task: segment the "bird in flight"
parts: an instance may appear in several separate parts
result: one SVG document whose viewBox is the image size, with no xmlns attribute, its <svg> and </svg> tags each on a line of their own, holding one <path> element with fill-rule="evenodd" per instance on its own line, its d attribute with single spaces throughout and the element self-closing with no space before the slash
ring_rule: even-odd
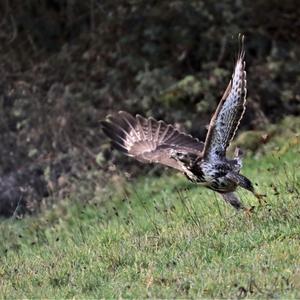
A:
<svg viewBox="0 0 300 300">
<path fill-rule="evenodd" d="M 243 205 L 238 197 L 234 192 L 239 186 L 253 193 L 261 204 L 262 196 L 256 192 L 251 181 L 240 173 L 242 165 L 242 152 L 236 148 L 234 159 L 226 158 L 226 150 L 235 135 L 246 108 L 246 83 L 244 36 L 239 35 L 239 50 L 232 77 L 211 119 L 205 141 L 204 143 L 188 134 L 181 132 L 173 126 L 162 121 L 158 121 L 151 117 L 145 118 L 139 115 L 134 116 L 123 111 L 108 116 L 102 123 L 103 132 L 112 140 L 113 146 L 128 156 L 132 157 L 143 163 L 158 163 L 176 169 L 185 174 L 187 178 L 193 182 L 206 187 L 219 193 L 225 201 L 237 209 L 249 210 Z"/>
</svg>

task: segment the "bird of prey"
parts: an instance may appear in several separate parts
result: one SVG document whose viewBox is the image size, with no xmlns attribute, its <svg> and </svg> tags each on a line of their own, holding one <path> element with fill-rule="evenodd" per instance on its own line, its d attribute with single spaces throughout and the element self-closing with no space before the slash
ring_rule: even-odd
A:
<svg viewBox="0 0 300 300">
<path fill-rule="evenodd" d="M 134 158 L 143 163 L 158 163 L 176 169 L 185 174 L 187 178 L 193 182 L 206 187 L 219 193 L 227 203 L 231 204 L 234 208 L 248 210 L 234 192 L 238 186 L 250 191 L 261 201 L 261 196 L 255 190 L 251 181 L 240 173 L 242 165 L 242 152 L 237 148 L 234 159 L 226 158 L 226 151 L 236 132 L 245 111 L 246 99 L 246 82 L 244 36 L 239 36 L 240 46 L 232 77 L 211 119 L 205 141 L 204 143 L 193 137 L 180 131 L 173 126 L 167 124 L 163 121 L 158 121 L 152 118 L 145 118 L 139 115 L 134 116 L 123 111 L 108 116 L 102 123 L 103 132 L 112 140 L 113 146 L 127 155 Z"/>
</svg>

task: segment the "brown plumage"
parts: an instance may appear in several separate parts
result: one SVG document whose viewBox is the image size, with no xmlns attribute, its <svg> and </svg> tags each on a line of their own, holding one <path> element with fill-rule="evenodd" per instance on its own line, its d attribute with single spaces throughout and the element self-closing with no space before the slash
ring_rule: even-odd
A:
<svg viewBox="0 0 300 300">
<path fill-rule="evenodd" d="M 109 137 L 110 137 L 115 148 L 132 157 L 142 162 L 151 163 L 159 163 L 179 170 L 183 172 L 182 164 L 171 157 L 174 152 L 192 155 L 198 157 L 202 152 L 204 144 L 190 135 L 180 132 L 173 125 L 168 125 L 163 121 L 157 121 L 152 118 L 145 119 L 138 114 L 135 118 L 127 112 L 121 111 L 114 115 L 110 115 L 102 124 L 104 133 Z"/>
<path fill-rule="evenodd" d="M 242 163 L 241 152 L 237 151 L 234 159 L 226 159 L 226 151 L 237 130 L 245 111 L 246 97 L 246 81 L 244 41 L 244 36 L 239 36 L 240 48 L 232 77 L 222 98 L 216 110 L 211 119 L 205 143 L 201 142 L 197 139 L 180 131 L 173 126 L 167 124 L 163 121 L 157 121 L 151 117 L 147 119 L 139 115 L 133 116 L 126 112 L 121 111 L 116 114 L 108 116 L 106 120 L 102 122 L 103 131 L 112 141 L 113 146 L 125 154 L 145 163 L 159 163 L 177 169 L 186 175 L 190 180 L 220 193 L 225 201 L 229 203 L 237 209 L 245 208 L 234 192 L 238 185 L 252 192 L 260 199 L 260 195 L 256 193 L 250 180 L 240 174 Z"/>
<path fill-rule="evenodd" d="M 244 56 L 245 58 L 244 43 L 244 35 L 240 39 L 240 49 L 232 78 L 228 85 L 224 94 L 221 99 L 215 112 L 211 119 L 205 143 L 204 156 L 215 155 L 221 157 L 226 155 L 226 150 L 235 135 L 246 108 L 246 101 L 247 87 L 245 65 Z"/>
</svg>

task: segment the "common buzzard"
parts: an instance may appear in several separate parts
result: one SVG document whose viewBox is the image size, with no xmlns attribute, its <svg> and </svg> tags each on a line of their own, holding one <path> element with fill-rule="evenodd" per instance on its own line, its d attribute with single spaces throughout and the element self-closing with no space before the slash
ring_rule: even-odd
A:
<svg viewBox="0 0 300 300">
<path fill-rule="evenodd" d="M 226 159 L 226 151 L 236 132 L 245 111 L 246 97 L 246 82 L 244 36 L 239 36 L 240 47 L 233 74 L 224 94 L 221 99 L 216 110 L 211 119 L 205 142 L 204 143 L 193 137 L 180 131 L 173 126 L 167 124 L 163 121 L 158 121 L 152 118 L 145 118 L 139 115 L 134 116 L 123 111 L 108 116 L 102 123 L 103 132 L 112 140 L 113 146 L 128 156 L 132 157 L 143 163 L 157 163 L 171 167 L 180 171 L 186 175 L 188 179 L 195 183 L 202 185 L 219 193 L 223 199 L 237 209 L 246 209 L 234 192 L 238 186 L 251 191 L 260 201 L 261 195 L 257 194 L 250 180 L 241 174 L 242 161 L 241 152 L 237 148 L 234 159 Z"/>
</svg>

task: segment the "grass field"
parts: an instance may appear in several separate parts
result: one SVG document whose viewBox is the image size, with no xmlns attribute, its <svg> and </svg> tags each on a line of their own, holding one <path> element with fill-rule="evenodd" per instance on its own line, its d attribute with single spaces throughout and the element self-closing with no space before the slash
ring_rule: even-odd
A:
<svg viewBox="0 0 300 300">
<path fill-rule="evenodd" d="M 299 136 L 291 134 L 267 146 L 267 154 L 245 159 L 243 173 L 257 183 L 259 191 L 267 194 L 268 205 L 261 207 L 256 207 L 251 217 L 235 211 L 213 192 L 190 184 L 184 177 L 172 172 L 161 178 L 142 178 L 126 187 L 126 192 L 97 193 L 84 204 L 80 204 L 75 195 L 47 211 L 35 217 L 27 217 L 21 220 L 1 220 L 0 225 L 1 234 L 0 253 L 0 298 L 120 298 L 143 298 L 147 297 L 166 298 L 178 297 L 185 298 L 300 298 L 300 158 Z M 258 206 L 256 200 L 248 191 L 239 190 L 239 194 L 245 204 Z"/>
</svg>

